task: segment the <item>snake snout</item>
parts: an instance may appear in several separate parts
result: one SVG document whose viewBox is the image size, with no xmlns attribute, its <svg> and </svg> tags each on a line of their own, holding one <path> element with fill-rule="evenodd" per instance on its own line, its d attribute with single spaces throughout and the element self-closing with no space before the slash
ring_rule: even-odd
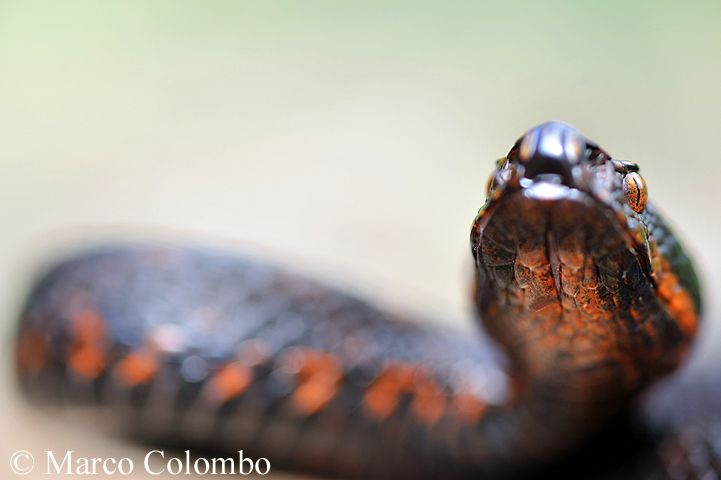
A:
<svg viewBox="0 0 721 480">
<path fill-rule="evenodd" d="M 573 168 L 580 164 L 586 149 L 586 140 L 579 132 L 569 125 L 559 122 L 548 122 L 531 129 L 520 139 L 517 152 L 519 164 L 523 166 L 523 176 L 527 179 L 535 180 L 548 179 L 552 177 L 559 177 L 562 183 L 569 185 L 573 182 Z"/>
</svg>

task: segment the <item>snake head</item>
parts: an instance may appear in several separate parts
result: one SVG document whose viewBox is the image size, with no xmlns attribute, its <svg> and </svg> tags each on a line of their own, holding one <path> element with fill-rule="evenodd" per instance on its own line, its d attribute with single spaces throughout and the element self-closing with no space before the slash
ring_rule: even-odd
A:
<svg viewBox="0 0 721 480">
<path fill-rule="evenodd" d="M 627 216 L 641 215 L 645 210 L 648 196 L 646 184 L 639 172 L 639 166 L 632 162 L 614 159 L 596 143 L 587 138 L 569 125 L 561 122 L 553 121 L 536 126 L 519 138 L 506 156 L 498 160 L 487 186 L 488 204 L 510 191 L 524 190 L 525 195 L 542 200 L 552 200 L 582 192 L 590 196 Z"/>
<path fill-rule="evenodd" d="M 650 240 L 648 212 L 654 210 L 648 204 L 648 190 L 636 163 L 614 159 L 595 142 L 589 139 L 568 124 L 552 121 L 537 126 L 529 130 L 516 141 L 506 156 L 498 160 L 487 184 L 487 198 L 476 219 L 476 225 L 482 225 L 485 218 L 490 217 L 495 207 L 514 195 L 521 195 L 533 204 L 548 204 L 562 201 L 592 204 L 613 217 L 628 238 L 629 246 L 637 252 L 648 275 L 653 276 L 654 246 Z"/>
<path fill-rule="evenodd" d="M 517 140 L 507 155 L 496 162 L 496 167 L 487 184 L 487 199 L 479 214 L 479 219 L 497 203 L 501 202 L 503 198 L 518 192 L 532 201 L 551 202 L 562 200 L 590 201 L 615 216 L 623 231 L 627 234 L 631 247 L 637 252 L 646 271 L 655 282 L 654 270 L 655 243 L 650 239 L 649 220 L 648 189 L 636 163 L 615 159 L 596 143 L 583 135 L 570 125 L 555 120 L 533 127 Z"/>
<path fill-rule="evenodd" d="M 487 186 L 487 198 L 473 225 L 471 236 L 472 249 L 476 263 L 481 300 L 490 298 L 480 310 L 495 309 L 504 302 L 530 312 L 555 311 L 554 316 L 602 321 L 602 317 L 627 317 L 626 310 L 637 316 L 627 320 L 640 328 L 650 314 L 649 303 L 655 303 L 675 321 L 686 339 L 694 335 L 700 310 L 699 284 L 690 260 L 671 231 L 648 199 L 647 188 L 636 163 L 615 159 L 598 145 L 564 122 L 548 122 L 532 128 L 516 141 L 506 156 L 498 160 Z M 526 315 L 519 310 L 508 317 Z"/>
</svg>

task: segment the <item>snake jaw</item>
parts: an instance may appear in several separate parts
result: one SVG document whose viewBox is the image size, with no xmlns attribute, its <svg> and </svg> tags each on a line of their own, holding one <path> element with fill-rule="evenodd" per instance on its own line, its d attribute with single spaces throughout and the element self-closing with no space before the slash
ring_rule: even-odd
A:
<svg viewBox="0 0 721 480">
<path fill-rule="evenodd" d="M 658 338 L 669 344 L 669 351 L 677 352 L 690 336 L 687 332 L 665 331 L 670 323 L 667 316 L 684 314 L 665 310 L 650 261 L 648 241 L 641 224 L 633 219 L 639 229 L 631 230 L 628 217 L 621 218 L 613 208 L 587 193 L 567 186 L 545 182 L 535 182 L 520 191 L 506 194 L 492 203 L 479 217 L 472 234 L 477 273 L 477 299 L 484 324 L 490 333 L 517 356 L 512 359 L 532 376 L 540 376 L 561 367 L 571 369 L 596 368 L 593 360 L 610 351 L 622 358 L 628 355 L 639 359 L 637 375 L 652 378 L 673 368 L 679 359 L 677 355 L 659 356 L 648 337 Z M 614 389 L 613 383 L 620 379 L 613 377 L 602 388 Z M 690 333 L 693 321 L 681 322 Z"/>
<path fill-rule="evenodd" d="M 629 250 L 635 252 L 650 280 L 655 281 L 649 233 L 642 214 L 633 210 L 624 199 L 624 176 L 631 172 L 638 172 L 639 168 L 635 163 L 613 159 L 608 153 L 569 125 L 559 122 L 547 122 L 531 129 L 516 142 L 506 157 L 498 160 L 489 185 L 488 198 L 477 214 L 472 233 L 473 243 L 499 203 L 505 198 L 519 192 L 529 198 L 542 202 L 584 198 L 594 202 L 616 220 L 626 238 Z"/>
<path fill-rule="evenodd" d="M 607 165 L 594 170 L 583 168 L 580 175 L 590 179 L 584 185 L 568 186 L 552 179 L 530 180 L 522 177 L 517 186 L 511 185 L 501 187 L 490 197 L 478 214 L 473 225 L 471 237 L 474 257 L 478 262 L 479 238 L 495 212 L 507 199 L 517 195 L 521 195 L 531 201 L 547 206 L 561 202 L 593 205 L 598 216 L 615 225 L 619 234 L 623 237 L 627 250 L 634 254 L 649 282 L 655 285 L 656 281 L 652 251 L 652 245 L 647 226 L 640 215 L 628 208 L 614 191 L 615 186 L 620 188 L 620 180 L 614 170 L 607 171 Z"/>
</svg>

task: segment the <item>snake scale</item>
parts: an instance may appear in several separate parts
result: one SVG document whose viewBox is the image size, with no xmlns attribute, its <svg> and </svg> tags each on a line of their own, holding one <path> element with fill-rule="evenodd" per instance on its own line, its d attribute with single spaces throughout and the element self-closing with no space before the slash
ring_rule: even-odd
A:
<svg viewBox="0 0 721 480">
<path fill-rule="evenodd" d="M 146 442 L 228 451 L 243 449 L 267 457 L 274 466 L 347 478 L 518 478 L 572 475 L 576 478 L 717 478 L 721 473 L 721 428 L 712 412 L 692 424 L 645 420 L 634 408 L 639 394 L 683 361 L 698 330 L 701 311 L 700 287 L 690 259 L 654 206 L 636 164 L 618 160 L 565 123 L 549 122 L 528 130 L 496 165 L 487 186 L 487 198 L 471 227 L 471 249 L 475 266 L 473 293 L 483 327 L 494 342 L 418 324 L 288 270 L 218 251 L 170 246 L 111 246 L 86 252 L 58 263 L 37 281 L 23 309 L 17 337 L 17 370 L 23 392 L 33 401 L 80 405 Z"/>
</svg>

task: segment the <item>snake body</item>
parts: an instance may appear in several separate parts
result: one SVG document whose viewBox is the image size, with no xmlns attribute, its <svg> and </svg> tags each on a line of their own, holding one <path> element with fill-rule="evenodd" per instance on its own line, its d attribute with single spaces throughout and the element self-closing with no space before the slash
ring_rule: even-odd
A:
<svg viewBox="0 0 721 480">
<path fill-rule="evenodd" d="M 209 250 L 162 246 L 105 247 L 62 261 L 37 281 L 22 312 L 17 343 L 17 365 L 22 389 L 31 399 L 100 406 L 105 418 L 147 441 L 234 451 L 241 449 L 267 457 L 273 465 L 346 477 L 371 478 L 495 478 L 526 475 L 571 464 L 568 452 L 582 452 L 584 447 L 613 450 L 614 434 L 603 434 L 620 420 L 638 393 L 675 368 L 685 356 L 698 328 L 701 306 L 698 280 L 687 254 L 646 195 L 636 164 L 616 160 L 568 125 L 552 122 L 530 129 L 498 163 L 489 183 L 488 196 L 472 226 L 471 244 L 475 267 L 474 296 L 484 327 L 505 354 L 485 340 L 425 326 L 387 312 L 353 296 L 266 263 Z M 663 478 L 689 465 L 687 446 L 654 432 L 647 443 L 648 463 L 607 458 L 630 476 Z M 721 456 L 705 435 L 709 460 L 703 468 L 689 468 L 688 473 L 721 472 L 713 463 Z"/>
</svg>

